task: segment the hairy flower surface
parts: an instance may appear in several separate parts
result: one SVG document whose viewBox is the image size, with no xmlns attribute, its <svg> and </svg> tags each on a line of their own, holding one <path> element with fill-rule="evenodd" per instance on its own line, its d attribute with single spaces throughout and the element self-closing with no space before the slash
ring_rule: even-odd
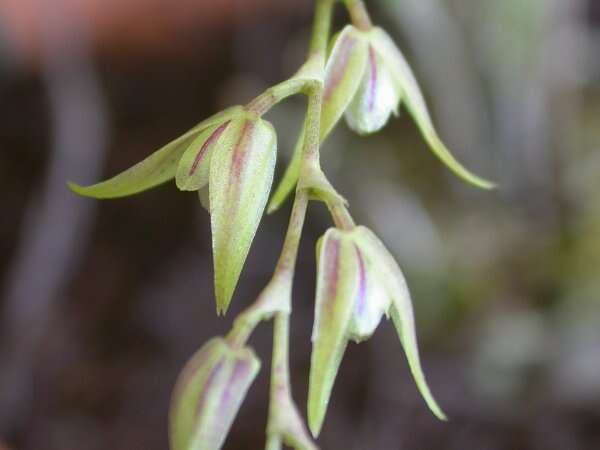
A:
<svg viewBox="0 0 600 450">
<path fill-rule="evenodd" d="M 367 228 L 360 226 L 350 231 L 329 229 L 317 245 L 317 284 L 309 390 L 308 406 L 309 426 L 315 437 L 320 432 L 335 379 L 345 350 L 349 340 L 359 342 L 370 338 L 385 314 L 391 316 L 397 330 L 417 386 L 433 413 L 441 420 L 446 417 L 435 401 L 426 383 L 419 357 L 411 298 L 403 275 L 395 260 L 378 238 Z"/>
<path fill-rule="evenodd" d="M 220 450 L 244 398 L 260 368 L 260 362 L 252 350 L 248 348 L 232 349 L 223 338 L 213 338 L 202 347 L 189 361 L 179 377 L 173 395 L 170 414 L 170 438 L 172 450 Z"/>
</svg>

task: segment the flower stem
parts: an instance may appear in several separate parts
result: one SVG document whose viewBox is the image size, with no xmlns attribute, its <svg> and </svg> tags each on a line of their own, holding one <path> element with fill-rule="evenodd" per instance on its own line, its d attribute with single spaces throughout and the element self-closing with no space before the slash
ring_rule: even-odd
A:
<svg viewBox="0 0 600 450">
<path fill-rule="evenodd" d="M 291 307 L 283 309 L 275 315 L 273 347 L 270 411 L 269 416 L 267 450 L 279 449 L 282 441 L 302 443 L 304 448 L 315 448 L 307 435 L 306 430 L 291 399 L 291 392 L 289 366 L 289 319 Z M 275 276 L 293 276 L 299 244 L 308 206 L 308 191 L 297 188 L 288 230 L 281 255 L 275 271 Z M 302 158 L 304 167 L 319 162 L 320 126 L 323 95 L 323 82 L 311 86 L 308 92 L 308 101 Z M 326 47 L 329 37 L 335 0 L 317 0 L 313 25 L 313 31 L 309 53 L 309 58 L 318 58 L 320 76 L 324 73 Z M 291 303 L 291 291 L 288 299 Z"/>
<path fill-rule="evenodd" d="M 367 31 L 373 27 L 372 22 L 363 0 L 343 0 L 346 6 L 350 15 L 352 22 L 357 28 Z"/>
<path fill-rule="evenodd" d="M 340 203 L 332 204 L 328 203 L 328 208 L 335 224 L 337 228 L 348 231 L 353 229 L 356 225 L 347 208 L 344 204 Z"/>
</svg>

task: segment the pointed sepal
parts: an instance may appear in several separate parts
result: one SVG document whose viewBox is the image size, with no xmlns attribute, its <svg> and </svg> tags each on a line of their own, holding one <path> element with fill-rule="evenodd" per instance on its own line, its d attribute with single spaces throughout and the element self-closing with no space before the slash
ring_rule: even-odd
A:
<svg viewBox="0 0 600 450">
<path fill-rule="evenodd" d="M 370 44 L 385 63 L 399 89 L 404 103 L 417 124 L 424 138 L 433 152 L 448 168 L 465 181 L 483 189 L 491 189 L 495 187 L 493 183 L 473 174 L 457 161 L 441 140 L 434 126 L 422 93 L 413 72 L 404 56 L 388 34 L 382 28 L 375 27 L 367 33 Z"/>
<path fill-rule="evenodd" d="M 71 190 L 81 195 L 101 199 L 117 198 L 132 195 L 152 188 L 172 179 L 175 175 L 181 158 L 192 142 L 206 129 L 228 120 L 240 111 L 241 107 L 237 106 L 225 110 L 205 120 L 178 138 L 169 143 L 142 161 L 123 172 L 105 181 L 89 186 L 81 186 L 71 182 L 67 183 Z"/>
<path fill-rule="evenodd" d="M 214 264 L 215 268 L 215 289 L 218 313 L 226 313 L 249 250 L 265 208 L 272 183 L 276 158 L 276 134 L 271 124 L 248 112 L 243 118 L 234 120 L 220 138 L 219 150 L 211 157 L 209 191 Z"/>
<path fill-rule="evenodd" d="M 170 442 L 171 450 L 217 450 L 221 449 L 229 430 L 246 395 L 260 368 L 260 362 L 254 353 L 250 348 L 233 349 L 223 338 L 214 338 L 203 346 L 189 361 L 179 377 L 172 397 L 170 413 Z"/>
<path fill-rule="evenodd" d="M 356 255 L 356 250 L 352 240 L 346 233 L 335 229 L 329 229 L 317 246 L 317 280 L 315 314 L 312 337 L 313 349 L 312 348 L 308 401 L 308 423 L 313 436 L 317 436 L 321 430 L 334 382 L 348 341 L 347 336 L 353 313 L 356 295 L 359 285 L 359 266 Z"/>
<path fill-rule="evenodd" d="M 427 384 L 421 364 L 418 350 L 414 315 L 411 297 L 403 274 L 395 259 L 375 234 L 365 227 L 359 226 L 353 232 L 357 244 L 374 266 L 380 281 L 391 298 L 390 314 L 398 333 L 407 358 L 410 369 L 418 388 L 430 409 L 440 420 L 447 420 L 445 415 L 435 400 Z"/>
<path fill-rule="evenodd" d="M 336 38 L 326 67 L 321 124 L 321 137 L 322 141 L 330 133 L 342 116 L 358 90 L 366 68 L 368 56 L 368 43 L 363 32 L 348 24 Z"/>
</svg>

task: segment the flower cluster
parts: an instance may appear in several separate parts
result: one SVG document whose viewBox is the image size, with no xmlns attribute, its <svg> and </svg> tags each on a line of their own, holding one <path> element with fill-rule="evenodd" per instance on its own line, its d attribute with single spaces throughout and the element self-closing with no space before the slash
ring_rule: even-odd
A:
<svg viewBox="0 0 600 450">
<path fill-rule="evenodd" d="M 344 0 L 354 22 L 341 30 L 326 51 L 334 0 L 317 0 L 313 38 L 308 60 L 294 76 L 268 90 L 247 105 L 232 107 L 207 119 L 134 166 L 111 179 L 85 188 L 70 182 L 71 189 L 82 195 L 103 199 L 133 195 L 174 179 L 180 191 L 196 191 L 211 220 L 217 313 L 226 313 L 270 194 L 277 154 L 277 132 L 262 116 L 285 97 L 305 93 L 309 100 L 304 126 L 289 167 L 271 200 L 269 211 L 275 210 L 295 187 L 294 205 L 281 256 L 272 278 L 254 304 L 238 316 L 229 335 L 209 341 L 191 358 L 181 375 L 173 395 L 170 426 L 172 450 L 220 450 L 241 403 L 260 368 L 260 361 L 246 343 L 258 323 L 275 318 L 270 411 L 267 432 L 267 450 L 279 449 L 284 444 L 303 450 L 316 450 L 291 396 L 289 376 L 289 316 L 291 312 L 291 288 L 297 252 L 309 198 L 326 202 L 335 224 L 317 243 L 317 279 L 308 401 L 308 425 L 315 438 L 321 430 L 337 372 L 349 341 L 360 342 L 372 336 L 384 316 L 392 318 L 418 388 L 435 416 L 446 419 L 426 384 L 419 357 L 412 304 L 404 276 L 384 244 L 368 229 L 354 224 L 344 199 L 334 190 L 319 166 L 319 146 L 344 116 L 349 127 L 361 135 L 380 131 L 403 103 L 434 153 L 457 175 L 480 188 L 492 188 L 492 184 L 470 173 L 454 159 L 435 131 L 422 94 L 407 61 L 386 32 L 372 25 L 361 0 Z"/>
</svg>

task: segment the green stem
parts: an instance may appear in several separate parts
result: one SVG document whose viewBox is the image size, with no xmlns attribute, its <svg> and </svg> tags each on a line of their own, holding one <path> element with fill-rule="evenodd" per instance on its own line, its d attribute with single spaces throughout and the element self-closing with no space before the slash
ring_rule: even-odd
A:
<svg viewBox="0 0 600 450">
<path fill-rule="evenodd" d="M 343 0 L 346 6 L 350 15 L 352 22 L 357 28 L 367 31 L 373 27 L 372 22 L 363 0 Z"/>
<path fill-rule="evenodd" d="M 356 225 L 347 208 L 343 203 L 329 204 L 328 202 L 328 208 L 332 217 L 337 228 L 348 231 L 354 229 Z"/>
<path fill-rule="evenodd" d="M 268 431 L 267 450 L 277 449 L 279 441 L 273 436 L 273 432 L 280 433 L 295 432 L 302 436 L 293 436 L 294 440 L 306 440 L 304 429 L 297 430 L 298 413 L 291 401 L 289 362 L 289 309 L 285 308 L 276 314 L 274 327 L 271 389 L 271 396 Z M 302 189 L 297 189 L 291 218 L 283 249 L 275 271 L 275 276 L 293 276 L 299 244 L 308 206 L 308 193 Z M 320 126 L 323 95 L 323 84 L 319 83 L 312 86 L 308 92 L 308 102 L 302 159 L 305 167 L 319 162 Z M 324 72 L 325 56 L 335 0 L 317 0 L 309 57 L 319 57 L 320 73 Z M 277 423 L 283 417 L 290 417 L 291 423 L 283 424 L 284 429 L 280 429 Z M 278 436 L 285 440 L 287 436 Z M 291 301 L 291 292 L 288 301 Z"/>
<path fill-rule="evenodd" d="M 317 0 L 315 11 L 309 55 L 317 53 L 325 54 L 331 30 L 331 26 L 334 6 L 336 0 Z"/>
</svg>

